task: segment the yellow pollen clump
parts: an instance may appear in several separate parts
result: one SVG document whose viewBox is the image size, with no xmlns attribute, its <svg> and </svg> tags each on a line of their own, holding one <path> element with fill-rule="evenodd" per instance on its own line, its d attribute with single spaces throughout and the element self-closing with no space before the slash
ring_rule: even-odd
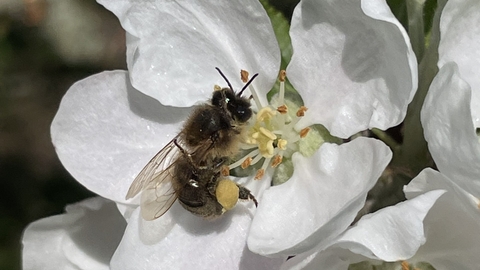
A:
<svg viewBox="0 0 480 270">
<path fill-rule="evenodd" d="M 296 114 L 297 117 L 302 117 L 306 114 L 305 113 L 308 109 L 307 107 L 303 106 L 301 106 L 298 110 Z"/>
<path fill-rule="evenodd" d="M 283 139 L 279 139 L 277 143 L 277 147 L 282 150 L 286 150 L 287 142 L 287 140 Z"/>
<path fill-rule="evenodd" d="M 249 75 L 248 71 L 244 70 L 241 70 L 240 74 L 242 82 L 246 83 L 248 81 Z"/>
<path fill-rule="evenodd" d="M 273 159 L 271 165 L 274 169 L 275 168 L 282 162 L 283 158 L 281 155 L 276 155 Z"/>
<path fill-rule="evenodd" d="M 310 129 L 311 128 L 307 127 L 303 129 L 302 129 L 299 134 L 300 134 L 301 139 L 302 138 L 306 137 L 306 136 L 310 130 Z"/>
<path fill-rule="evenodd" d="M 224 179 L 220 180 L 216 188 L 216 196 L 218 203 L 220 203 L 225 210 L 229 210 L 233 208 L 236 204 L 238 200 L 239 196 L 239 189 L 237 185 L 232 181 L 227 179 Z"/>
<path fill-rule="evenodd" d="M 251 165 L 252 159 L 253 158 L 249 157 L 247 158 L 242 162 L 241 167 L 243 169 L 245 169 Z"/>
<path fill-rule="evenodd" d="M 217 85 L 214 85 L 214 91 L 220 91 L 222 89 L 221 86 Z"/>
<path fill-rule="evenodd" d="M 280 106 L 277 108 L 277 111 L 281 114 L 286 114 L 288 112 L 288 108 L 285 104 Z"/>
<path fill-rule="evenodd" d="M 256 173 L 255 178 L 253 179 L 258 180 L 262 178 L 263 178 L 264 174 L 265 174 L 265 170 L 263 169 L 259 169 Z"/>
</svg>

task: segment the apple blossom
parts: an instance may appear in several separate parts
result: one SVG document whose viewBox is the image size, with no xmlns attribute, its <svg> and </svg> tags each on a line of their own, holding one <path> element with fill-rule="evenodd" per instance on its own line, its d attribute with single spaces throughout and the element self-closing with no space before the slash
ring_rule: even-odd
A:
<svg viewBox="0 0 480 270">
<path fill-rule="evenodd" d="M 129 70 L 103 72 L 78 82 L 69 89 L 52 124 L 52 139 L 62 163 L 77 180 L 90 190 L 117 203 L 128 222 L 123 238 L 110 262 L 112 269 L 183 268 L 240 268 L 271 269 L 281 264 L 287 255 L 300 253 L 318 244 L 327 245 L 348 227 L 365 201 L 367 193 L 391 159 L 391 151 L 381 141 L 369 138 L 358 138 L 341 145 L 326 142 L 309 155 L 301 151 L 296 139 L 304 129 L 321 123 L 335 136 L 347 138 L 360 131 L 374 127 L 385 129 L 400 123 L 415 92 L 417 81 L 416 62 L 406 32 L 395 18 L 384 1 L 303 1 L 296 7 L 290 32 L 294 53 L 286 73 L 308 109 L 300 119 L 285 122 L 269 131 L 287 142 L 289 151 L 281 152 L 294 166 L 293 174 L 287 182 L 271 187 L 272 169 L 268 169 L 260 181 L 252 181 L 253 176 L 237 179 L 251 190 L 259 200 L 258 210 L 250 204 L 240 204 L 217 221 L 206 221 L 194 216 L 176 204 L 163 216 L 150 223 L 139 218 L 138 201 L 126 201 L 124 197 L 132 180 L 149 159 L 177 134 L 192 105 L 207 100 L 214 85 L 223 82 L 214 69 L 218 65 L 235 86 L 239 85 L 236 73 L 242 69 L 260 74 L 248 91 L 254 96 L 257 114 L 265 108 L 275 109 L 288 103 L 282 93 L 268 101 L 267 94 L 272 88 L 280 68 L 280 51 L 269 20 L 260 3 L 254 0 L 211 3 L 194 1 L 124 1 L 102 0 L 102 4 L 116 15 L 127 32 L 127 63 Z M 260 255 L 277 256 L 273 260 Z"/>
</svg>

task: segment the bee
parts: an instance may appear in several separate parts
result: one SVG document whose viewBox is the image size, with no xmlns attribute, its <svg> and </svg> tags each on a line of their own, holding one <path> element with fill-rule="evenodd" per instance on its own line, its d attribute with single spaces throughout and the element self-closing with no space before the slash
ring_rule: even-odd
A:
<svg viewBox="0 0 480 270">
<path fill-rule="evenodd" d="M 254 75 L 245 85 L 240 92 L 235 93 L 230 83 L 220 69 L 216 68 L 227 83 L 229 87 L 215 90 L 210 101 L 194 108 L 179 134 L 152 158 L 133 181 L 126 195 L 126 199 L 132 198 L 141 192 L 141 215 L 146 220 L 153 220 L 163 215 L 178 198 L 181 205 L 193 214 L 207 218 L 216 217 L 233 208 L 239 199 L 246 200 L 251 200 L 257 205 L 257 201 L 248 189 L 221 176 L 221 168 L 227 161 L 239 151 L 239 144 L 246 124 L 252 115 L 250 100 L 242 96 L 243 92 L 258 74 Z"/>
</svg>

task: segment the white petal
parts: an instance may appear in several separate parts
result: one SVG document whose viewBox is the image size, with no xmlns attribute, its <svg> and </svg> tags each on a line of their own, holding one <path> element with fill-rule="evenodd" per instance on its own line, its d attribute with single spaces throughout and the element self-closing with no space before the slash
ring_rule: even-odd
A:
<svg viewBox="0 0 480 270">
<path fill-rule="evenodd" d="M 438 189 L 448 190 L 446 194 L 439 198 L 426 217 L 424 222 L 427 241 L 419 250 L 416 255 L 412 260 L 428 262 L 437 269 L 477 269 L 480 264 L 480 256 L 478 256 L 478 250 L 480 250 L 480 234 L 477 232 L 480 227 L 480 215 L 478 205 L 478 199 L 475 199 L 469 194 L 443 175 L 431 169 L 425 169 L 404 189 L 408 198 L 414 196 L 420 191 L 426 191 Z"/>
<path fill-rule="evenodd" d="M 126 31 L 140 40 L 126 44 L 129 46 L 136 46 L 136 50 L 128 49 L 129 54 L 135 54 L 126 58 L 134 62 L 129 64 L 133 86 L 144 93 L 157 99 L 164 105 L 181 106 L 190 106 L 197 102 L 210 98 L 214 84 L 226 86 L 224 81 L 214 68 L 219 67 L 229 79 L 236 91 L 243 86 L 240 80 L 240 69 L 244 69 L 252 73 L 261 73 L 254 83 L 257 90 L 263 93 L 261 103 L 266 104 L 265 94 L 270 90 L 276 79 L 280 64 L 280 51 L 269 19 L 261 4 L 256 0 L 234 1 L 160 1 L 124 1 L 103 0 L 98 1 L 116 14 Z"/>
<path fill-rule="evenodd" d="M 430 152 L 439 170 L 444 174 L 448 176 L 459 185 L 474 195 L 480 198 L 480 147 L 471 116 L 470 106 L 471 94 L 469 85 L 459 76 L 458 68 L 455 63 L 451 62 L 444 65 L 434 79 L 431 85 L 423 106 L 421 117 L 425 137 L 427 141 Z"/>
<path fill-rule="evenodd" d="M 117 210 L 114 203 L 98 197 L 86 200 L 74 205 L 67 206 L 65 214 L 44 218 L 29 225 L 24 232 L 23 241 L 23 269 L 32 269 L 36 270 L 47 269 L 109 269 L 109 263 L 112 256 L 119 243 L 126 225 L 125 221 Z"/>
<path fill-rule="evenodd" d="M 347 249 L 371 259 L 377 259 L 390 262 L 409 259 L 416 253 L 419 247 L 425 243 L 424 227 L 423 220 L 438 198 L 446 192 L 443 190 L 435 190 L 390 207 L 384 208 L 374 213 L 365 216 L 353 227 L 345 232 L 337 241 L 335 245 Z"/>
<path fill-rule="evenodd" d="M 374 127 L 386 129 L 401 122 L 405 116 L 407 105 L 412 99 L 417 87 L 417 76 L 416 59 L 410 45 L 409 39 L 405 31 L 389 9 L 385 1 L 378 0 L 358 1 L 329 1 L 307 0 L 302 2 L 296 7 L 292 20 L 291 34 L 294 53 L 290 64 L 286 70 L 291 82 L 302 96 L 309 111 L 298 125 L 305 126 L 315 123 L 320 123 L 326 126 L 333 135 L 345 138 L 359 131 Z"/>
<path fill-rule="evenodd" d="M 278 269 L 284 258 L 270 259 L 250 252 L 246 247 L 245 240 L 251 220 L 250 212 L 244 206 L 239 205 L 219 219 L 213 220 L 206 220 L 195 216 L 184 209 L 177 203 L 167 213 L 176 223 L 165 236 L 158 237 L 157 230 L 163 230 L 160 225 L 145 226 L 147 222 L 141 219 L 138 208 L 133 214 L 121 243 L 112 259 L 112 269 Z"/>
<path fill-rule="evenodd" d="M 439 68 L 452 60 L 457 63 L 461 77 L 472 87 L 472 112 L 477 127 L 480 126 L 480 77 L 477 72 L 480 68 L 480 36 L 480 28 L 476 26 L 480 25 L 480 1 L 474 0 L 451 0 L 447 2 L 443 11 L 440 24 L 441 38 L 439 45 Z"/>
<path fill-rule="evenodd" d="M 281 268 L 283 270 L 316 270 L 320 269 L 337 270 L 348 270 L 351 263 L 356 263 L 355 258 L 361 257 L 347 250 L 339 248 L 328 248 L 327 250 L 323 251 L 316 249 L 310 251 L 306 253 L 298 255 L 290 259 L 283 264 Z"/>
<path fill-rule="evenodd" d="M 264 192 L 253 220 L 248 240 L 248 245 L 251 250 L 259 254 L 268 255 L 282 254 L 287 255 L 298 254 L 318 244 L 326 245 L 348 227 L 364 203 L 367 193 L 374 184 L 390 160 L 392 155 L 388 147 L 378 140 L 362 138 L 358 138 L 349 143 L 339 146 L 332 144 L 325 144 L 310 158 L 306 158 L 298 154 L 293 155 L 294 173 L 291 179 L 282 185 L 272 187 Z"/>
<path fill-rule="evenodd" d="M 163 106 L 155 100 L 142 94 L 131 87 L 128 83 L 128 74 L 123 71 L 113 71 L 98 74 L 78 82 L 72 86 L 64 97 L 51 126 L 52 140 L 60 159 L 67 170 L 83 185 L 97 194 L 115 201 L 123 202 L 130 184 L 141 169 L 162 146 L 172 139 L 178 131 L 182 120 L 187 117 L 189 110 Z"/>
</svg>

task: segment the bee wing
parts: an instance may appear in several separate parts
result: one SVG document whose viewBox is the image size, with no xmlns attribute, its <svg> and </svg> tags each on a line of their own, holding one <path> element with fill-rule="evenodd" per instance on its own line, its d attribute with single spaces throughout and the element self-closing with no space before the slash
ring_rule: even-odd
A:
<svg viewBox="0 0 480 270">
<path fill-rule="evenodd" d="M 177 198 L 175 190 L 173 186 L 172 181 L 173 176 L 171 172 L 174 166 L 170 166 L 170 167 L 156 175 L 147 185 L 143 190 L 141 197 L 141 211 L 142 217 L 146 220 L 153 220 L 161 216 L 170 208 Z"/>
<path fill-rule="evenodd" d="M 142 170 L 133 182 L 126 195 L 126 199 L 132 198 L 142 191 L 141 198 L 141 211 L 142 217 L 146 220 L 153 220 L 163 215 L 171 206 L 177 198 L 175 190 L 172 183 L 174 166 L 178 156 L 181 152 L 175 143 L 176 139 L 178 144 L 182 144 L 177 137 L 171 141 L 161 150 L 156 154 Z"/>
<path fill-rule="evenodd" d="M 135 197 L 140 191 L 146 188 L 149 183 L 154 182 L 164 182 L 169 174 L 165 171 L 172 165 L 180 151 L 174 142 L 178 138 L 175 138 L 171 141 L 152 158 L 137 176 L 132 183 L 127 193 L 125 198 L 128 199 Z M 171 182 L 170 179 L 166 182 Z M 162 173 L 166 175 L 162 176 Z"/>
</svg>

